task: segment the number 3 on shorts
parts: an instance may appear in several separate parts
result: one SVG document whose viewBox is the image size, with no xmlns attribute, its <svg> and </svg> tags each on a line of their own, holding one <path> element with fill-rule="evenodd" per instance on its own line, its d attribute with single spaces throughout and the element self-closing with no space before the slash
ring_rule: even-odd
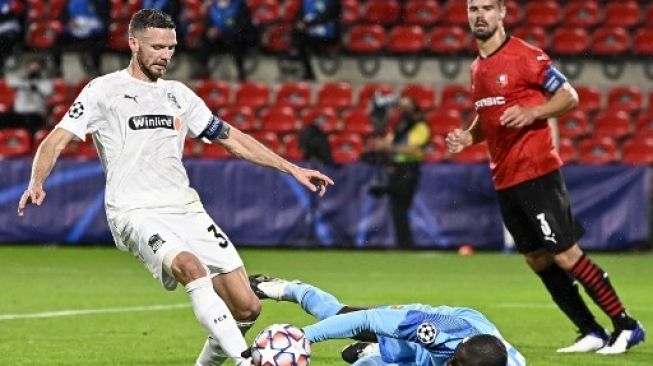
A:
<svg viewBox="0 0 653 366">
<path fill-rule="evenodd" d="M 213 233 L 214 236 L 217 240 L 218 244 L 221 248 L 225 248 L 229 245 L 229 241 L 221 231 L 220 233 L 215 225 L 216 224 L 211 224 L 207 229 L 207 231 Z"/>
</svg>

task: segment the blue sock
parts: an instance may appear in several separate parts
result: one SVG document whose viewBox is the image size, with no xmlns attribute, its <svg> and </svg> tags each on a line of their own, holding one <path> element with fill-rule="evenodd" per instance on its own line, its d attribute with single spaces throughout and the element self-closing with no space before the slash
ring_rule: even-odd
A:
<svg viewBox="0 0 653 366">
<path fill-rule="evenodd" d="M 335 315 L 346 305 L 341 303 L 340 303 L 336 297 L 316 287 L 307 284 L 299 283 L 291 283 L 284 289 L 284 298 L 288 298 L 300 304 L 302 309 L 319 320 L 325 319 Z"/>
</svg>

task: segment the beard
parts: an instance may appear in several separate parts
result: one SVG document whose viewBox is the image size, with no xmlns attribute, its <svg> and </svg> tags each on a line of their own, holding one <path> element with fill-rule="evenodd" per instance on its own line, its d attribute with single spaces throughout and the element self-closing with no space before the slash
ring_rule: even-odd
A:
<svg viewBox="0 0 653 366">
<path fill-rule="evenodd" d="M 155 81 L 162 76 L 165 71 L 165 69 L 161 72 L 157 73 L 152 70 L 146 66 L 139 56 L 137 58 L 138 66 L 145 76 L 152 81 Z"/>
<path fill-rule="evenodd" d="M 484 42 L 491 38 L 496 32 L 498 28 L 499 27 L 495 27 L 492 29 L 486 28 L 486 30 L 474 30 L 473 34 L 476 39 Z"/>
</svg>

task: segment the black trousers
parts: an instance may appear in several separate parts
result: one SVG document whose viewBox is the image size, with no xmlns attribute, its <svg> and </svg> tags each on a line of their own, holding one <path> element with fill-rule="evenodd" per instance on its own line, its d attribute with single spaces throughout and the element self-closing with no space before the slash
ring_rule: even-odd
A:
<svg viewBox="0 0 653 366">
<path fill-rule="evenodd" d="M 310 60 L 310 53 L 317 53 L 327 47 L 337 44 L 339 40 L 336 38 L 325 38 L 312 36 L 302 30 L 294 29 L 291 34 L 291 42 L 292 46 L 291 55 L 300 60 L 303 68 L 303 79 L 310 80 L 315 80 L 315 75 Z"/>
<path fill-rule="evenodd" d="M 415 246 L 410 226 L 409 213 L 410 208 L 419 183 L 420 173 L 420 163 L 394 163 L 389 168 L 388 192 L 390 200 L 393 221 L 395 230 L 397 246 L 401 248 L 410 248 Z"/>
<path fill-rule="evenodd" d="M 204 63 L 200 66 L 203 67 L 202 73 L 207 74 L 209 73 L 208 66 L 208 62 L 211 55 L 216 54 L 222 54 L 229 53 L 233 56 L 238 76 L 239 81 L 245 81 L 247 77 L 244 66 L 244 60 L 249 48 L 255 47 L 257 42 L 250 37 L 236 34 L 226 34 L 225 36 L 215 39 L 211 39 L 204 37 L 202 41 L 202 46 L 198 50 L 197 59 Z"/>
</svg>

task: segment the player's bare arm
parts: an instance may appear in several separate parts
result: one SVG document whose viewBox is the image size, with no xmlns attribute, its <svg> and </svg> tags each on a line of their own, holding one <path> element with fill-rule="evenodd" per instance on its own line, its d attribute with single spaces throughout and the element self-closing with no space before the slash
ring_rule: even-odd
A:
<svg viewBox="0 0 653 366">
<path fill-rule="evenodd" d="M 449 153 L 458 153 L 468 146 L 484 141 L 485 139 L 478 116 L 477 115 L 469 128 L 465 130 L 461 129 L 456 129 L 449 133 L 446 138 L 447 149 Z"/>
<path fill-rule="evenodd" d="M 316 170 L 306 169 L 298 166 L 288 161 L 275 153 L 253 138 L 225 122 L 221 132 L 215 140 L 225 147 L 230 153 L 239 158 L 264 166 L 274 168 L 280 171 L 290 174 L 303 185 L 313 192 L 319 192 L 320 196 L 324 194 L 328 185 L 333 185 L 334 183 L 332 179 Z"/>
<path fill-rule="evenodd" d="M 565 83 L 554 93 L 548 101 L 543 104 L 531 107 L 513 106 L 505 110 L 500 120 L 501 125 L 512 128 L 520 128 L 531 124 L 537 120 L 560 116 L 576 107 L 578 103 L 578 96 L 575 90 L 569 83 Z"/>
<path fill-rule="evenodd" d="M 43 141 L 36 152 L 33 164 L 30 181 L 28 187 L 23 194 L 20 199 L 17 212 L 19 216 L 23 216 L 26 204 L 31 203 L 40 206 L 46 197 L 46 193 L 43 187 L 44 183 L 54 166 L 60 154 L 74 137 L 73 133 L 57 127 Z"/>
</svg>

